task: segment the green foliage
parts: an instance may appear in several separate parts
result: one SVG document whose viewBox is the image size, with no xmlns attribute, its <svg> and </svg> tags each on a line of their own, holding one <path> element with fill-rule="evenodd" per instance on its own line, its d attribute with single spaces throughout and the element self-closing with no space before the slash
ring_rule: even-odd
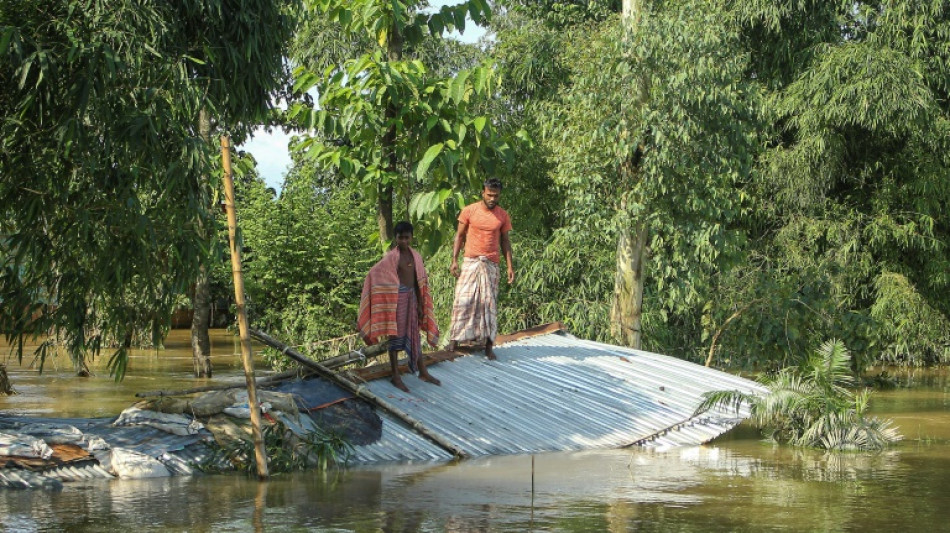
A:
<svg viewBox="0 0 950 533">
<path fill-rule="evenodd" d="M 373 230 L 372 207 L 358 191 L 351 187 L 327 187 L 322 175 L 297 164 L 287 177 L 280 197 L 275 197 L 258 176 L 251 174 L 236 183 L 241 205 L 238 214 L 244 251 L 244 270 L 249 316 L 255 326 L 280 338 L 306 344 L 353 333 L 363 278 L 370 267 L 378 258 L 378 252 L 365 243 Z"/>
<path fill-rule="evenodd" d="M 539 21 L 547 28 L 558 30 L 566 29 L 581 23 L 594 21 L 599 22 L 621 12 L 621 0 L 501 0 L 497 2 L 504 8 L 516 14 L 522 14 L 532 19 Z"/>
<path fill-rule="evenodd" d="M 705 394 L 705 400 L 696 411 L 700 413 L 719 406 L 734 406 L 737 411 L 744 402 L 750 406 L 750 420 L 752 424 L 764 430 L 769 438 L 781 443 L 834 450 L 880 450 L 902 438 L 889 421 L 867 416 L 870 392 L 866 390 L 855 394 L 847 388 L 855 384 L 851 372 L 850 355 L 841 341 L 828 341 L 810 356 L 800 368 L 787 368 L 762 381 L 770 390 L 763 395 L 733 391 L 719 391 Z"/>
<path fill-rule="evenodd" d="M 945 315 L 933 307 L 918 292 L 905 276 L 885 271 L 875 281 L 875 300 L 871 310 L 871 316 L 875 321 L 887 350 L 880 359 L 894 363 L 950 363 L 950 322 Z"/>
<path fill-rule="evenodd" d="M 380 47 L 370 33 L 361 31 L 357 28 L 345 27 L 338 22 L 326 17 L 321 6 L 312 2 L 307 4 L 309 10 L 299 23 L 290 48 L 290 57 L 294 65 L 303 67 L 310 72 L 323 73 L 329 68 L 340 68 L 346 60 L 372 53 Z M 483 52 L 477 47 L 462 43 L 453 39 L 443 39 L 440 33 L 428 35 L 418 42 L 403 42 L 403 59 L 421 61 L 439 77 L 448 77 L 457 71 L 474 67 L 484 58 Z"/>
<path fill-rule="evenodd" d="M 196 138 L 196 124 L 201 107 L 216 113 L 221 124 L 242 132 L 269 107 L 268 93 L 279 78 L 283 41 L 291 28 L 280 8 L 287 3 L 268 0 L 160 3 L 133 1 L 0 1 L 0 233 L 5 237 L 0 245 L 0 327 L 18 348 L 26 335 L 50 334 L 63 341 L 78 371 L 86 371 L 86 357 L 96 356 L 103 347 L 116 342 L 120 347 L 110 362 L 110 370 L 120 379 L 127 365 L 125 348 L 145 330 L 157 346 L 179 295 L 184 293 L 209 248 L 200 228 L 211 223 L 208 176 L 217 173 L 211 157 L 215 150 Z M 39 351 L 41 370 L 47 351 Z"/>
<path fill-rule="evenodd" d="M 345 465 L 354 449 L 343 436 L 331 431 L 317 430 L 301 436 L 294 435 L 283 423 L 277 422 L 262 426 L 264 446 L 269 471 L 274 474 L 293 472 L 315 467 L 321 470 L 327 470 L 330 466 Z M 212 450 L 197 467 L 206 472 L 219 472 L 236 469 L 249 475 L 257 475 L 254 442 L 249 438 L 238 438 L 221 445 L 216 442 L 208 445 Z"/>
<path fill-rule="evenodd" d="M 454 234 L 458 209 L 476 199 L 482 178 L 495 173 L 506 183 L 501 204 L 513 215 L 517 284 L 502 287 L 499 323 L 503 332 L 558 319 L 582 337 L 608 341 L 618 234 L 645 223 L 650 231 L 643 323 L 646 348 L 703 361 L 715 338 L 714 361 L 726 365 L 772 369 L 794 364 L 827 338 L 840 338 L 852 350 L 851 369 L 859 371 L 875 360 L 915 364 L 949 360 L 950 226 L 943 207 L 950 203 L 950 11 L 945 2 L 750 0 L 643 2 L 633 32 L 623 33 L 617 0 L 505 0 L 492 4 L 476 0 L 434 10 L 418 0 L 306 1 L 289 56 L 296 73 L 282 124 L 306 133 L 295 143 L 295 165 L 279 197 L 248 169 L 237 177 L 249 310 L 256 326 L 304 344 L 350 336 L 363 277 L 384 243 L 375 218 L 386 210 L 416 223 L 415 245 L 427 256 L 440 323 L 447 327 L 453 285 L 444 244 Z M 209 260 L 220 290 L 230 289 L 230 269 L 221 243 L 207 241 L 218 214 L 212 212 L 217 151 L 196 138 L 198 110 L 208 109 L 217 127 L 240 137 L 267 117 L 271 95 L 287 74 L 281 64 L 295 3 L 270 0 L 187 1 L 175 3 L 0 0 L 0 325 L 17 348 L 30 333 L 53 333 L 34 354 L 41 368 L 53 342 L 65 343 L 79 370 L 104 346 L 118 347 L 109 364 L 118 377 L 125 371 L 127 348 L 147 336 L 158 345 L 170 312 L 193 281 L 198 264 Z M 496 38 L 482 49 L 441 38 L 445 32 L 466 27 L 466 15 L 477 24 L 490 24 Z"/>
<path fill-rule="evenodd" d="M 751 1 L 644 3 L 639 29 L 624 41 L 615 2 L 528 2 L 503 1 L 491 22 L 497 38 L 488 52 L 496 62 L 498 84 L 492 97 L 469 103 L 501 137 L 529 130 L 533 141 L 514 145 L 502 203 L 512 213 L 519 283 L 502 287 L 501 329 L 508 330 L 551 320 L 564 320 L 580 336 L 606 340 L 616 232 L 644 219 L 651 229 L 644 318 L 645 346 L 654 350 L 703 361 L 716 334 L 716 361 L 728 365 L 772 369 L 797 363 L 826 338 L 840 338 L 852 349 L 851 370 L 860 370 L 879 358 L 914 363 L 946 359 L 947 282 L 947 222 L 940 209 L 947 203 L 948 17 L 944 3 Z M 455 207 L 471 196 L 462 182 L 443 186 L 431 171 L 444 172 L 445 136 L 423 141 L 389 181 L 417 192 L 405 198 L 405 211 L 428 225 L 437 214 L 450 235 Z M 437 306 L 447 322 L 453 284 L 444 251 L 429 260 Z M 365 32 L 360 53 L 371 53 L 380 42 Z M 386 120 L 376 101 L 366 104 Z M 372 179 L 363 193 L 373 198 Z M 375 126 L 375 139 L 388 130 Z M 430 242 L 424 232 L 416 242 Z"/>
<path fill-rule="evenodd" d="M 380 46 L 384 46 L 394 33 L 398 33 L 407 43 L 418 43 L 428 36 L 441 37 L 445 31 L 465 31 L 466 17 L 470 17 L 475 24 L 481 24 L 491 18 L 491 8 L 487 0 L 472 0 L 454 5 L 446 5 L 434 12 L 426 12 L 419 9 L 425 5 L 419 0 L 394 0 L 390 1 L 372 0 L 314 0 L 312 4 L 316 11 L 335 23 L 346 33 L 368 36 Z"/>
<path fill-rule="evenodd" d="M 687 312 L 711 297 L 709 280 L 716 268 L 733 263 L 742 237 L 728 226 L 748 208 L 738 187 L 750 168 L 754 130 L 750 108 L 756 105 L 754 88 L 742 77 L 747 60 L 738 47 L 738 36 L 713 13 L 686 2 L 676 2 L 645 12 L 638 28 L 628 37 L 617 16 L 597 25 L 579 27 L 574 31 L 590 35 L 584 46 L 574 46 L 563 58 L 570 67 L 570 85 L 560 90 L 544 125 L 543 140 L 556 164 L 553 181 L 565 192 L 564 225 L 591 240 L 605 232 L 613 236 L 641 224 L 649 227 L 648 302 L 661 305 L 662 311 Z"/>
<path fill-rule="evenodd" d="M 944 296 L 948 283 L 948 228 L 943 206 L 949 201 L 947 142 L 950 137 L 947 92 L 950 13 L 941 2 L 822 2 L 810 3 L 755 1 L 734 6 L 762 86 L 770 91 L 762 109 L 769 140 L 758 161 L 751 193 L 758 208 L 746 220 L 759 254 L 766 257 L 777 281 L 788 287 L 808 285 L 817 288 L 807 305 L 786 315 L 797 323 L 819 306 L 837 329 L 845 330 L 850 316 L 865 324 L 852 332 L 848 344 L 865 358 L 923 362 L 946 358 L 948 305 Z M 784 329 L 776 319 L 773 328 Z"/>
<path fill-rule="evenodd" d="M 477 0 L 455 6 L 448 6 L 435 13 L 421 12 L 419 2 L 383 2 L 368 0 L 360 2 L 325 1 L 314 4 L 346 35 L 352 35 L 362 43 L 351 50 L 364 52 L 339 64 L 331 61 L 322 74 L 300 66 L 296 71 L 295 92 L 304 93 L 314 90 L 320 95 L 317 107 L 300 101 L 287 112 L 287 118 L 308 134 L 294 147 L 320 168 L 340 173 L 345 180 L 359 184 L 369 199 L 380 202 L 380 217 L 392 216 L 385 206 L 392 201 L 393 191 L 412 218 L 419 222 L 416 234 L 425 237 L 430 253 L 450 236 L 455 227 L 454 216 L 462 206 L 463 194 L 477 191 L 482 175 L 495 172 L 508 157 L 509 146 L 496 135 L 491 119 L 477 112 L 479 101 L 488 99 L 496 86 L 491 66 L 476 66 L 443 76 L 433 74 L 421 59 L 402 59 L 405 45 L 421 50 L 428 36 L 440 37 L 444 30 L 463 29 L 466 12 L 478 23 L 489 15 L 487 3 Z"/>
</svg>

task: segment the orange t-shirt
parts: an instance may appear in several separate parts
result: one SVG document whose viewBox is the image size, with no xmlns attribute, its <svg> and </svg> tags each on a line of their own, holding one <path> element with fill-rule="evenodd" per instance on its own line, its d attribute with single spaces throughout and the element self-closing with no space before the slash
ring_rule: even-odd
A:
<svg viewBox="0 0 950 533">
<path fill-rule="evenodd" d="M 512 228 L 509 216 L 506 211 L 497 205 L 492 209 L 488 209 L 482 200 L 464 207 L 458 218 L 459 222 L 468 225 L 464 256 L 473 258 L 483 256 L 496 263 L 500 261 L 500 238 L 503 233 L 509 232 Z"/>
</svg>

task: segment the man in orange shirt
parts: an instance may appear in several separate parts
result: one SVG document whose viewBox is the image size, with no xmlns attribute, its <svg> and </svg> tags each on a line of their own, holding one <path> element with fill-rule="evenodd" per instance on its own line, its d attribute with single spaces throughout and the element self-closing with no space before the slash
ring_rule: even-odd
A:
<svg viewBox="0 0 950 533">
<path fill-rule="evenodd" d="M 499 263 L 501 253 L 506 259 L 508 284 L 513 283 L 515 278 L 512 260 L 512 251 L 508 233 L 512 229 L 509 214 L 497 204 L 503 186 L 498 178 L 490 178 L 483 183 L 482 201 L 465 207 L 460 214 L 457 234 L 454 241 L 450 272 L 458 280 L 456 285 L 448 350 L 455 351 L 458 342 L 485 340 L 486 355 L 489 360 L 494 360 L 493 346 L 497 332 L 497 299 L 499 283 Z M 464 258 L 460 269 L 457 257 L 464 244 Z"/>
</svg>

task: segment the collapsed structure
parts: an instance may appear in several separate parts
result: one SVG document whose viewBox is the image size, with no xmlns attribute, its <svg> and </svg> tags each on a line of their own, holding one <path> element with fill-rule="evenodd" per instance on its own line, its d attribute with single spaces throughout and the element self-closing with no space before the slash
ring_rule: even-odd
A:
<svg viewBox="0 0 950 533">
<path fill-rule="evenodd" d="M 437 387 L 406 375 L 410 393 L 403 392 L 390 385 L 383 365 L 336 373 L 304 377 L 263 385 L 258 397 L 267 423 L 279 423 L 300 440 L 315 432 L 330 431 L 341 435 L 353 447 L 347 464 L 392 462 L 447 461 L 454 458 L 634 446 L 676 446 L 704 444 L 739 424 L 748 412 L 715 410 L 694 415 L 704 393 L 719 390 L 764 391 L 757 383 L 672 357 L 579 339 L 566 333 L 558 324 L 499 338 L 496 362 L 477 355 L 429 353 L 431 371 L 443 384 Z M 135 404 L 113 419 L 67 419 L 0 417 L 0 487 L 60 488 L 63 481 L 93 478 L 128 478 L 195 474 L 197 465 L 216 460 L 209 444 L 249 438 L 246 420 L 249 412 L 246 393 L 235 388 L 182 398 L 160 397 Z"/>
</svg>

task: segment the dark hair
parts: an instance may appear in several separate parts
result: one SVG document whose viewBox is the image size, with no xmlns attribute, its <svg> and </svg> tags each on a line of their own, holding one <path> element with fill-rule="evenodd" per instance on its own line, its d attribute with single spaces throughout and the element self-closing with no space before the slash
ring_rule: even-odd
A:
<svg viewBox="0 0 950 533">
<path fill-rule="evenodd" d="M 502 184 L 501 180 L 495 177 L 491 177 L 486 179 L 483 183 L 483 188 L 493 190 L 498 190 L 498 191 L 502 190 Z"/>
<path fill-rule="evenodd" d="M 413 227 L 411 223 L 407 221 L 402 221 L 397 223 L 394 227 L 394 235 L 404 234 L 408 234 L 413 235 Z"/>
</svg>

